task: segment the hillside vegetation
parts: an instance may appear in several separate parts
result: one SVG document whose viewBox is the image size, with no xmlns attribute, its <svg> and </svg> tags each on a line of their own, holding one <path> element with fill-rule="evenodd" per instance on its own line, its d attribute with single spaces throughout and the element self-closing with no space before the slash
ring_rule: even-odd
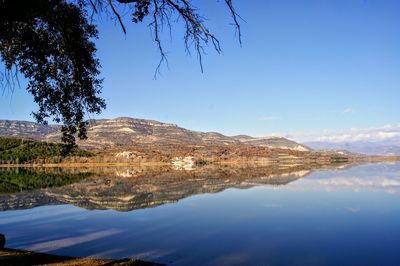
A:
<svg viewBox="0 0 400 266">
<path fill-rule="evenodd" d="M 92 156 L 92 153 L 76 148 L 72 149 L 68 149 L 67 145 L 56 143 L 50 143 L 31 140 L 4 137 L 0 137 L 0 164 L 21 163 L 54 163 L 61 162 L 64 158 L 69 157 L 88 157 Z"/>
</svg>

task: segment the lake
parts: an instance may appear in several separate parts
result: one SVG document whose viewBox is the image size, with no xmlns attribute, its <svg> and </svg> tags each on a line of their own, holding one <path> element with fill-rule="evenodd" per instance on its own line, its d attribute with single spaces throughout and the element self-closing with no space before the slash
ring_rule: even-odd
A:
<svg viewBox="0 0 400 266">
<path fill-rule="evenodd" d="M 400 265 L 400 162 L 358 165 L 338 165 L 325 167 L 305 166 L 280 166 L 237 168 L 227 167 L 186 170 L 165 168 L 155 169 L 120 168 L 84 169 L 60 169 L 33 171 L 29 169 L 1 169 L 0 174 L 0 231 L 7 239 L 6 247 L 79 257 L 120 258 L 133 257 L 169 265 Z"/>
</svg>

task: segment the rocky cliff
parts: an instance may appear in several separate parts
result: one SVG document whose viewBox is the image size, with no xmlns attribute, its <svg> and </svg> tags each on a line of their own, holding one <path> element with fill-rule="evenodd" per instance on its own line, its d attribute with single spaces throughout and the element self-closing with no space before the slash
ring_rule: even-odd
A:
<svg viewBox="0 0 400 266">
<path fill-rule="evenodd" d="M 261 138 L 256 138 L 244 135 L 231 137 L 215 132 L 199 132 L 186 129 L 173 124 L 163 123 L 157 121 L 124 117 L 110 119 L 88 120 L 88 140 L 78 142 L 79 146 L 90 148 L 114 148 L 148 144 L 161 145 L 180 145 L 209 146 L 216 145 L 220 146 L 229 145 L 242 145 L 240 144 L 273 148 L 290 149 L 301 151 L 309 151 L 310 149 L 305 146 L 284 138 L 269 137 Z M 54 125 L 40 125 L 36 123 L 23 121 L 18 121 L 0 120 L 0 136 L 11 136 L 38 139 L 49 141 L 59 141 L 61 136 L 60 131 L 60 126 Z"/>
<path fill-rule="evenodd" d="M 44 139 L 48 135 L 60 131 L 61 127 L 56 125 L 44 125 L 32 122 L 25 121 L 7 120 L 0 120 L 0 136 L 8 136 L 22 138 L 40 139 L 40 140 Z"/>
</svg>

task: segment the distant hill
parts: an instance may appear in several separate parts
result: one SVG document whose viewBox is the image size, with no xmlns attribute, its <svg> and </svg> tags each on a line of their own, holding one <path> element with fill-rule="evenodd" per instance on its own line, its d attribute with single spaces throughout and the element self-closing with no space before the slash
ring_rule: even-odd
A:
<svg viewBox="0 0 400 266">
<path fill-rule="evenodd" d="M 275 148 L 288 149 L 300 151 L 308 151 L 312 150 L 309 147 L 287 139 L 282 137 L 252 137 L 245 135 L 240 135 L 232 137 L 242 143 L 256 146 L 269 147 Z"/>
<path fill-rule="evenodd" d="M 48 134 L 60 131 L 61 127 L 57 125 L 44 125 L 32 122 L 27 121 L 7 120 L 0 120 L 0 136 L 13 137 L 23 138 L 40 139 L 44 139 Z"/>
<path fill-rule="evenodd" d="M 352 152 L 373 155 L 400 155 L 400 124 L 391 124 L 379 127 L 344 130 L 339 132 L 328 132 L 321 134 L 307 136 L 308 140 L 304 144 L 312 148 L 319 150 L 346 150 Z"/>
<path fill-rule="evenodd" d="M 272 137 L 257 138 L 243 135 L 230 137 L 216 132 L 201 132 L 189 130 L 178 126 L 174 124 L 164 123 L 152 120 L 138 119 L 126 117 L 119 117 L 121 118 L 109 119 L 89 120 L 88 135 L 88 139 L 84 141 L 79 141 L 78 145 L 88 148 L 104 148 L 111 147 L 116 148 L 120 147 L 133 146 L 136 144 L 151 144 L 164 145 L 168 144 L 187 145 L 247 145 L 303 151 L 311 151 L 308 147 L 290 140 L 284 138 Z M 36 123 L 24 121 L 20 121 L 0 120 L 0 136 L 10 136 L 58 142 L 61 136 L 59 125 L 40 125 Z"/>
<path fill-rule="evenodd" d="M 357 153 L 372 155 L 400 155 L 400 139 L 398 142 L 390 141 L 365 141 L 343 142 L 334 142 L 322 141 L 306 142 L 305 144 L 310 147 L 317 150 L 344 150 L 352 152 Z"/>
</svg>

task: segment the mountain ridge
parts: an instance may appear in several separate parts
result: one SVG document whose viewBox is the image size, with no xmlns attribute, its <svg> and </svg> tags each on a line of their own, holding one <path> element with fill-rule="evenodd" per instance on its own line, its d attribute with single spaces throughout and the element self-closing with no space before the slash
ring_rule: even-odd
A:
<svg viewBox="0 0 400 266">
<path fill-rule="evenodd" d="M 306 146 L 282 137 L 252 137 L 247 135 L 227 136 L 217 132 L 205 132 L 189 130 L 172 123 L 165 123 L 154 120 L 142 119 L 126 117 L 119 117 L 111 119 L 94 119 L 88 120 L 88 139 L 83 141 L 78 140 L 77 145 L 91 149 L 124 147 L 139 144 L 166 144 L 199 145 L 246 145 L 302 151 L 312 151 Z M 60 130 L 62 126 L 56 125 L 44 125 L 33 122 L 14 120 L 0 120 L 0 136 L 30 138 L 39 140 L 59 142 L 61 135 Z"/>
<path fill-rule="evenodd" d="M 305 145 L 314 149 L 319 150 L 340 151 L 345 150 L 350 152 L 363 154 L 370 155 L 391 155 L 395 156 L 396 155 L 400 155 L 400 140 L 396 142 L 383 141 L 379 142 L 380 141 L 365 141 L 343 142 L 317 141 L 313 141 L 305 142 Z"/>
</svg>

